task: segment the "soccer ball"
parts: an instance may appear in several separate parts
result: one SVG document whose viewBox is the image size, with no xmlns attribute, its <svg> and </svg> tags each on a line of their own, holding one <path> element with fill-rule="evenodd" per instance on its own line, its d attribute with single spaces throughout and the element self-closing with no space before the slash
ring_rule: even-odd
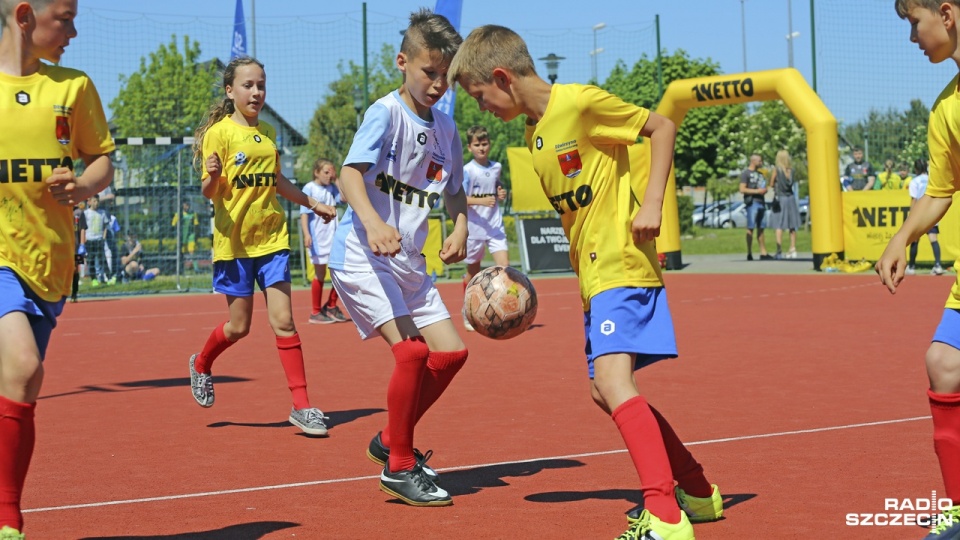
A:
<svg viewBox="0 0 960 540">
<path fill-rule="evenodd" d="M 527 277 L 521 272 L 511 267 L 494 266 L 485 269 L 473 277 L 468 284 L 465 293 L 463 315 L 478 333 L 487 337 L 500 340 L 509 339 L 518 335 L 525 331 L 535 319 L 538 303 L 535 289 Z"/>
</svg>

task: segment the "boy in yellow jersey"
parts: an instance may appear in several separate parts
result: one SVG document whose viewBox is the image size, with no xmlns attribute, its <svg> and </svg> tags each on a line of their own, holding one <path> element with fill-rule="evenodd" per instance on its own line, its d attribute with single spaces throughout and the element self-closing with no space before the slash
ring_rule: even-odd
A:
<svg viewBox="0 0 960 540">
<path fill-rule="evenodd" d="M 90 79 L 80 71 L 44 64 L 59 62 L 64 50 L 77 34 L 74 24 L 78 0 L 0 0 L 0 114 L 4 127 L 0 132 L 0 341 L 0 540 L 22 539 L 23 519 L 20 510 L 20 500 L 35 441 L 34 412 L 44 373 L 42 363 L 53 328 L 71 288 L 75 259 L 73 206 L 104 189 L 114 174 L 108 155 L 114 148 L 99 96 Z M 79 159 L 87 165 L 81 177 L 74 174 L 74 163 Z"/>
<path fill-rule="evenodd" d="M 932 415 L 934 444 L 945 486 L 946 496 L 954 505 L 932 520 L 931 531 L 925 538 L 931 540 L 952 540 L 960 538 L 960 415 L 960 280 L 953 285 L 941 319 L 925 358 L 930 387 L 928 394 Z M 931 110 L 928 126 L 929 176 L 924 194 L 913 203 L 911 211 L 898 232 L 894 235 L 875 267 L 883 283 L 891 293 L 895 293 L 907 270 L 905 251 L 908 245 L 933 228 L 950 208 L 953 195 L 960 187 L 960 76 L 955 76 L 937 98 Z M 896 13 L 911 24 L 910 40 L 918 45 L 930 62 L 935 63 L 951 60 L 960 67 L 960 36 L 957 25 L 960 20 L 960 0 L 943 1 L 921 0 L 895 0 Z"/>
<path fill-rule="evenodd" d="M 570 260 L 578 275 L 585 318 L 586 349 L 593 401 L 612 417 L 624 440 L 640 478 L 644 499 L 644 511 L 630 517 L 630 526 L 619 539 L 693 540 L 691 521 L 714 521 L 722 516 L 722 500 L 717 487 L 706 480 L 701 465 L 692 457 L 664 418 L 639 393 L 633 372 L 656 361 L 677 356 L 673 326 L 653 241 L 660 230 L 662 200 L 673 155 L 676 127 L 669 119 L 628 103 L 596 87 L 576 84 L 550 85 L 537 75 L 523 39 L 507 28 L 491 25 L 475 29 L 461 46 L 448 71 L 448 80 L 456 82 L 485 109 L 506 122 L 522 114 L 527 115 L 527 140 L 542 187 L 558 213 L 571 245 Z M 651 153 L 649 179 L 639 171 L 631 171 L 628 149 L 640 135 L 650 139 Z"/>
</svg>

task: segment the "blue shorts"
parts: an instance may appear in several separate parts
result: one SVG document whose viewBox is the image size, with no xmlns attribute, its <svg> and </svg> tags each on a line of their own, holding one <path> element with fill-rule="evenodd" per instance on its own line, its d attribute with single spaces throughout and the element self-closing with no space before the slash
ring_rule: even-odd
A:
<svg viewBox="0 0 960 540">
<path fill-rule="evenodd" d="M 751 230 L 758 228 L 764 228 L 765 224 L 764 220 L 765 216 L 766 207 L 764 203 L 755 201 L 746 206 L 747 222 L 746 229 Z"/>
<path fill-rule="evenodd" d="M 283 250 L 266 255 L 249 258 L 241 258 L 225 261 L 218 261 L 214 262 L 213 283 L 215 292 L 238 297 L 248 297 L 254 295 L 254 280 L 262 291 L 274 284 L 282 282 L 291 282 L 291 276 L 288 262 L 289 258 L 289 250 Z"/>
<path fill-rule="evenodd" d="M 62 312 L 64 305 L 65 297 L 55 302 L 49 302 L 42 299 L 34 293 L 32 289 L 21 280 L 13 270 L 8 267 L 0 267 L 0 318 L 12 312 L 22 312 L 26 314 L 32 328 L 35 341 L 39 350 L 41 360 L 43 360 L 53 330 L 57 323 L 57 318 Z"/>
<path fill-rule="evenodd" d="M 619 353 L 636 354 L 635 370 L 660 360 L 678 357 L 675 334 L 665 288 L 660 287 L 647 288 L 617 288 L 601 292 L 591 299 L 591 309 L 584 314 L 586 345 L 585 350 L 587 358 L 589 377 L 594 379 L 594 360 L 600 356 Z"/>
<path fill-rule="evenodd" d="M 956 349 L 960 350 L 960 310 L 949 308 L 945 308 L 940 324 L 938 326 L 932 339 L 933 342 L 942 342 Z"/>
</svg>

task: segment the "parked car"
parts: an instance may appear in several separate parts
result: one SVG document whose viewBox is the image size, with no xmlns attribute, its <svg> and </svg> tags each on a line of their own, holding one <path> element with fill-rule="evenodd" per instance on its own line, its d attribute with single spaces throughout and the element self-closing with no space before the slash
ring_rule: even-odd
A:
<svg viewBox="0 0 960 540">
<path fill-rule="evenodd" d="M 699 225 L 704 227 L 721 228 L 742 228 L 746 226 L 746 208 L 743 202 L 733 202 L 721 201 L 715 206 L 707 211 L 700 219 Z"/>
<path fill-rule="evenodd" d="M 809 213 L 809 196 L 798 200 L 798 204 L 800 216 L 801 225 L 805 225 L 808 223 Z"/>
<path fill-rule="evenodd" d="M 737 204 L 729 201 L 715 201 L 707 205 L 703 208 L 693 213 L 693 225 L 703 227 L 718 227 L 720 222 L 719 218 L 722 214 L 727 213 L 732 205 Z"/>
</svg>

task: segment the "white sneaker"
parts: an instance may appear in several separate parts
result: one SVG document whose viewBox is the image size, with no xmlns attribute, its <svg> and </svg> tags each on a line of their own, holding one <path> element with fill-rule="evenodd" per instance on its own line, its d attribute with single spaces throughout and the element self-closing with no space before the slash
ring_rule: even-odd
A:
<svg viewBox="0 0 960 540">
<path fill-rule="evenodd" d="M 912 265 L 908 265 L 905 271 L 905 275 L 915 275 L 916 271 L 914 266 Z"/>
<path fill-rule="evenodd" d="M 940 264 L 935 264 L 931 271 L 932 276 L 933 275 L 940 275 L 944 274 L 944 271 Z"/>
</svg>

